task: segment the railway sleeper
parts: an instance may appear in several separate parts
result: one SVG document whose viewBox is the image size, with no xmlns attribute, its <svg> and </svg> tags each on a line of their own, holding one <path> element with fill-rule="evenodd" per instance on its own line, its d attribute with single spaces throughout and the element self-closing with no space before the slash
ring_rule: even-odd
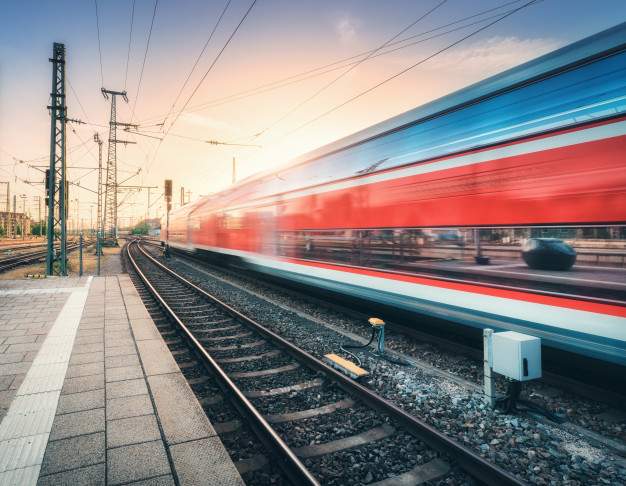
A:
<svg viewBox="0 0 626 486">
<path fill-rule="evenodd" d="M 339 409 L 346 409 L 352 407 L 355 403 L 353 399 L 349 398 L 346 398 L 342 400 L 322 407 L 295 412 L 269 415 L 263 417 L 270 423 L 278 423 L 309 418 L 317 416 L 331 413 Z"/>
<path fill-rule="evenodd" d="M 248 372 L 230 373 L 229 376 L 231 378 L 247 378 L 277 374 L 296 369 L 300 367 L 300 363 L 295 363 L 287 365 L 278 368 L 256 371 Z"/>
<path fill-rule="evenodd" d="M 395 433 L 395 428 L 387 424 L 383 424 L 382 426 L 373 428 L 363 433 L 329 442 L 294 448 L 292 450 L 299 458 L 308 458 L 333 453 L 344 450 L 363 445 L 389 437 Z"/>
<path fill-rule="evenodd" d="M 238 334 L 233 335 L 216 337 L 205 337 L 203 336 L 198 339 L 203 342 L 208 341 L 212 342 L 215 341 L 219 341 L 229 339 L 238 339 L 252 336 L 254 334 L 251 332 L 247 332 Z"/>
<path fill-rule="evenodd" d="M 210 348 L 205 348 L 207 352 L 232 351 L 260 346 L 266 343 L 265 339 L 264 340 L 257 341 L 240 345 L 224 346 L 218 346 Z"/>
<path fill-rule="evenodd" d="M 265 397 L 278 395 L 307 389 L 322 386 L 325 380 L 324 378 L 315 378 L 315 379 L 300 383 L 285 387 L 267 390 L 253 390 L 241 391 L 245 396 L 249 398 Z"/>
<path fill-rule="evenodd" d="M 440 459 L 436 458 L 407 472 L 388 479 L 383 480 L 375 483 L 370 483 L 370 486 L 388 486 L 411 485 L 419 485 L 442 477 L 448 474 L 450 467 L 447 463 Z"/>
<path fill-rule="evenodd" d="M 216 362 L 221 363 L 234 363 L 239 362 L 256 360 L 264 358 L 276 356 L 282 353 L 280 350 L 274 350 L 263 354 L 257 355 L 239 357 L 231 358 L 219 358 L 215 359 Z"/>
</svg>

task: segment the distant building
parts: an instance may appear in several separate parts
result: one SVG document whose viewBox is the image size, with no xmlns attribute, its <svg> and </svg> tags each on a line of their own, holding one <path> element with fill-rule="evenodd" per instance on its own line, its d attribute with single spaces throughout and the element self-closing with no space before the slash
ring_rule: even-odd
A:
<svg viewBox="0 0 626 486">
<path fill-rule="evenodd" d="M 33 221 L 24 213 L 0 212 L 0 227 L 4 228 L 5 232 L 5 237 L 12 238 L 17 237 L 17 227 L 19 226 L 22 230 L 22 234 L 26 235 L 30 234 Z"/>
<path fill-rule="evenodd" d="M 161 226 L 160 219 L 156 218 L 154 219 L 145 220 L 149 225 L 148 235 L 152 236 L 156 236 L 160 235 L 161 230 Z"/>
</svg>

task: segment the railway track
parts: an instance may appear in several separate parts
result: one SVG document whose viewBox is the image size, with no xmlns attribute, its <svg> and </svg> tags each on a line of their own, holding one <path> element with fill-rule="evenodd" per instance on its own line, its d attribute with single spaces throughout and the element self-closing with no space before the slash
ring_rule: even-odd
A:
<svg viewBox="0 0 626 486">
<path fill-rule="evenodd" d="M 218 430 L 223 432 L 225 445 L 234 440 L 234 451 L 249 441 L 240 417 L 224 409 L 225 397 L 230 397 L 250 427 L 273 453 L 293 484 L 341 484 L 346 462 L 359 471 L 350 473 L 360 482 L 385 484 L 393 478 L 397 482 L 399 476 L 416 483 L 458 474 L 458 467 L 485 484 L 524 484 L 515 477 L 349 378 L 233 309 L 217 300 L 163 266 L 135 244 L 126 248 L 129 259 L 154 298 L 167 313 L 187 343 L 194 347 L 193 356 L 187 353 L 181 339 L 171 332 L 165 335 L 192 386 L 204 383 L 204 367 L 219 381 L 220 391 L 208 383 L 201 402 Z M 265 461 L 252 455 L 245 464 L 250 468 Z"/>
<path fill-rule="evenodd" d="M 590 360 L 582 356 L 550 350 L 543 355 L 543 368 L 541 381 L 549 385 L 566 386 L 569 391 L 591 399 L 598 400 L 619 407 L 624 401 L 623 381 L 616 380 L 614 376 L 622 376 L 620 368 L 611 364 Z M 396 323 L 411 320 L 395 313 L 388 316 L 379 315 L 386 321 L 386 329 L 417 340 L 424 343 L 428 343 L 459 354 L 467 356 L 482 362 L 483 354 L 482 334 L 477 332 L 470 336 L 466 333 L 441 333 L 440 328 L 444 326 L 435 319 L 429 326 L 424 319 L 420 329 Z M 186 253 L 174 251 L 178 258 L 257 284 L 274 289 L 298 299 L 308 301 L 315 304 L 321 304 L 325 307 L 365 322 L 370 315 L 364 313 L 362 305 L 317 297 L 306 294 L 300 288 L 289 288 L 279 283 L 274 283 L 262 278 L 257 278 L 248 273 L 244 275 L 231 268 L 218 267 Z M 158 246 L 158 242 L 146 241 L 145 243 Z"/>
<path fill-rule="evenodd" d="M 45 245 L 38 245 L 34 247 L 40 246 L 42 249 L 37 250 L 15 255 L 0 259 L 0 273 L 4 272 L 10 269 L 20 265 L 41 261 L 46 259 L 47 255 L 47 249 Z M 67 246 L 67 251 L 70 252 L 79 248 L 79 243 L 69 243 Z M 33 247 L 11 247 L 13 248 L 2 248 L 2 252 L 7 250 L 16 251 Z M 88 241 L 83 243 L 83 246 L 90 244 Z"/>
</svg>

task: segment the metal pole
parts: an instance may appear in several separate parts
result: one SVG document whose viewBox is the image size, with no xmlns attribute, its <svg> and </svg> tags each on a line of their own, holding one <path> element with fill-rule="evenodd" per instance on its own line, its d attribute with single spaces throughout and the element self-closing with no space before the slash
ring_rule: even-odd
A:
<svg viewBox="0 0 626 486">
<path fill-rule="evenodd" d="M 170 256 L 169 239 L 169 211 L 167 212 L 166 227 L 166 243 L 165 256 L 168 257 Z"/>
<path fill-rule="evenodd" d="M 81 231 L 79 234 L 79 276 L 83 276 L 83 257 L 82 259 L 83 253 L 83 235 Z"/>
<path fill-rule="evenodd" d="M 492 366 L 491 342 L 494 331 L 491 329 L 483 329 L 483 336 L 484 358 L 484 386 L 485 400 L 492 408 L 495 407 L 496 400 L 495 393 L 495 383 Z"/>
<path fill-rule="evenodd" d="M 97 246 L 96 244 L 97 251 L 96 249 L 97 255 L 97 274 L 99 277 L 100 273 L 101 253 L 101 243 L 100 232 L 98 232 L 97 235 Z"/>
</svg>

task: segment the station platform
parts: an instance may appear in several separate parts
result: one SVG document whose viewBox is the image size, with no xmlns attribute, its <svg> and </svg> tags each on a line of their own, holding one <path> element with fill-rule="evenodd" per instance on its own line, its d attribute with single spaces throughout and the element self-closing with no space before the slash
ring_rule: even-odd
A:
<svg viewBox="0 0 626 486">
<path fill-rule="evenodd" d="M 72 277 L 25 280 L 0 280 L 0 485 L 116 485 L 121 484 L 180 485 L 244 485 L 243 481 L 161 337 L 128 276 L 123 274 L 95 277 Z"/>
</svg>

